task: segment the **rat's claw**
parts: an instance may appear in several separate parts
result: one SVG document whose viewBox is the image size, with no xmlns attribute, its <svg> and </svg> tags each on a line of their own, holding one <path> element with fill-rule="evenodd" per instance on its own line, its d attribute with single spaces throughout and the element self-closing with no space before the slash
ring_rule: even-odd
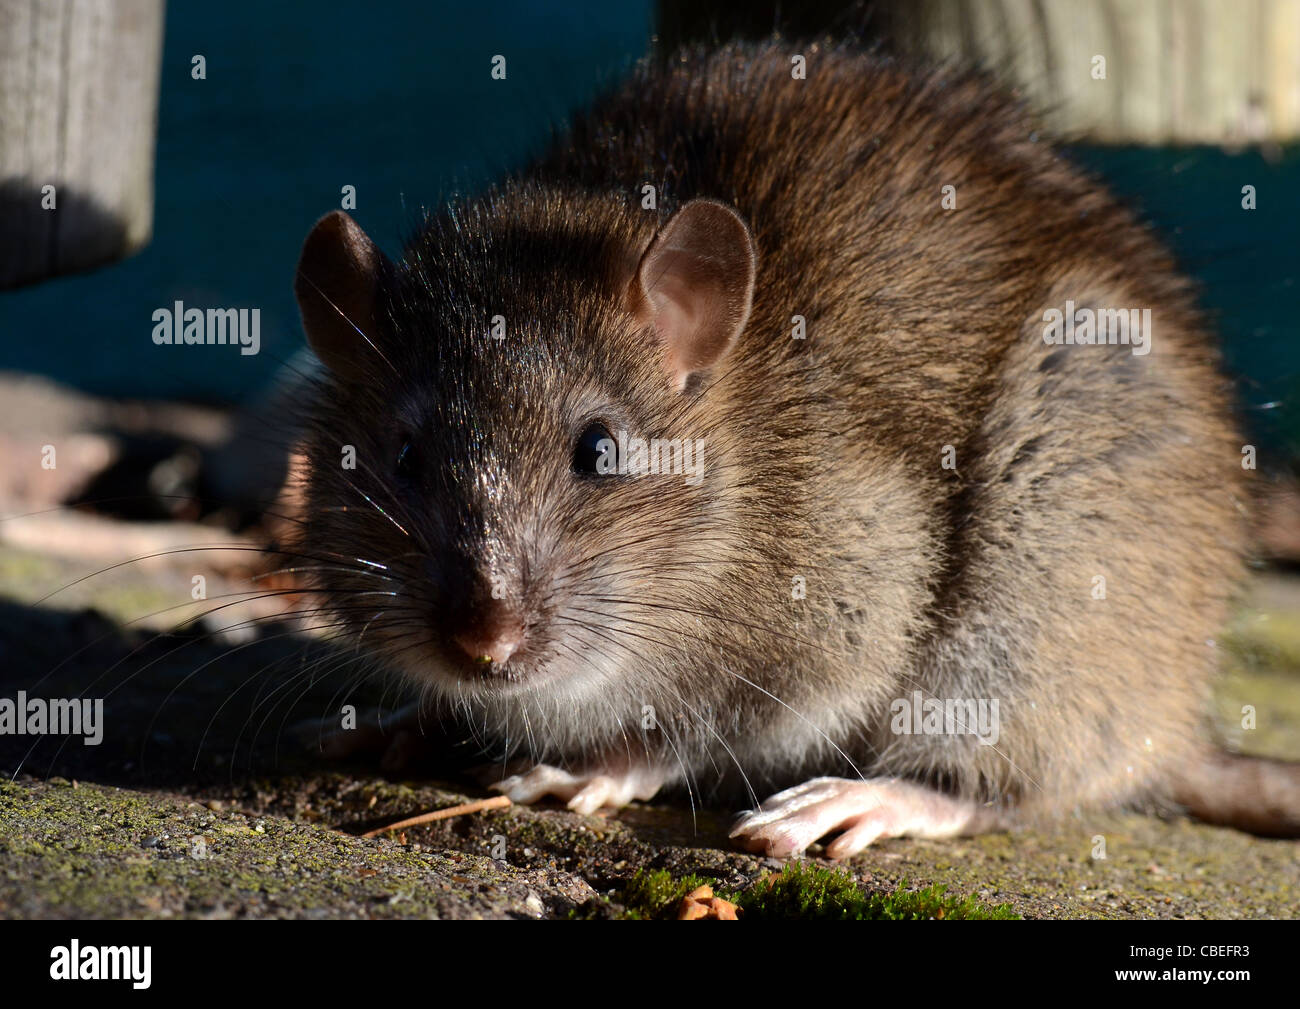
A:
<svg viewBox="0 0 1300 1009">
<path fill-rule="evenodd" d="M 617 787 L 612 778 L 601 776 L 593 779 L 568 801 L 568 808 L 580 814 L 591 814 L 606 805 L 617 806 L 625 805 L 627 800 L 620 802 L 612 801 Z"/>
<path fill-rule="evenodd" d="M 568 801 L 578 795 L 583 785 L 583 780 L 564 770 L 546 765 L 537 765 L 525 773 L 513 775 L 489 786 L 493 790 L 504 793 L 515 803 L 529 804 L 549 795 Z"/>
<path fill-rule="evenodd" d="M 585 774 L 577 774 L 547 765 L 538 765 L 524 773 L 513 775 L 488 787 L 507 795 L 516 803 L 531 803 L 549 795 L 565 801 L 571 810 L 584 814 L 591 814 L 602 808 L 621 808 L 634 799 L 645 800 L 651 799 L 664 782 L 664 775 L 656 770 L 640 767 L 623 770 L 597 769 Z"/>
<path fill-rule="evenodd" d="M 953 836 L 961 832 L 974 818 L 978 807 L 972 800 L 953 798 L 924 787 L 896 779 L 879 779 L 860 781 L 832 778 L 817 778 L 773 796 L 739 820 L 730 835 L 748 850 L 762 852 L 772 857 L 787 857 L 801 853 L 811 844 L 829 833 L 844 832 L 827 847 L 827 856 L 837 859 L 855 855 L 880 837 L 908 836 L 936 838 Z"/>
</svg>

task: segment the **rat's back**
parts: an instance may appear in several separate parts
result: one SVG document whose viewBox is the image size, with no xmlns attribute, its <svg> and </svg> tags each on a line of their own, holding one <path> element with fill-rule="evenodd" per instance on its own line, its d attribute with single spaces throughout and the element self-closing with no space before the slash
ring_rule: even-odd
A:
<svg viewBox="0 0 1300 1009">
<path fill-rule="evenodd" d="M 832 597 L 826 608 L 876 641 L 859 652 L 858 706 L 834 670 L 808 669 L 866 727 L 867 742 L 837 736 L 868 768 L 1029 811 L 1170 796 L 1170 769 L 1188 766 L 1202 751 L 1215 640 L 1240 579 L 1245 545 L 1241 455 L 1214 349 L 1169 255 L 1105 190 L 1054 152 L 1026 111 L 980 75 L 914 71 L 859 49 L 736 44 L 641 68 L 624 87 L 583 116 L 535 170 L 537 177 L 636 195 L 653 185 L 663 214 L 694 197 L 730 202 L 750 224 L 759 257 L 753 311 L 734 353 L 747 362 L 719 382 L 748 443 L 782 451 L 771 431 L 818 432 L 830 454 L 801 474 L 811 487 L 806 529 L 788 531 L 813 547 L 804 556 Z M 920 697 L 999 706 L 1001 728 L 996 743 L 899 731 L 897 713 L 911 703 Z"/>
</svg>

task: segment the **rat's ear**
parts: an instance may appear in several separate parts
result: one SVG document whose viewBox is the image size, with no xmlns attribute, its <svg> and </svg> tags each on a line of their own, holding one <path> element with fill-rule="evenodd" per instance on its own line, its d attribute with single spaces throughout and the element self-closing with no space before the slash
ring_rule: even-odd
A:
<svg viewBox="0 0 1300 1009">
<path fill-rule="evenodd" d="M 644 253 L 629 293 L 630 308 L 639 319 L 653 326 L 667 354 L 667 365 L 676 389 L 682 389 L 691 374 L 713 364 L 725 355 L 746 323 L 751 309 L 756 270 L 756 254 L 747 226 L 732 208 L 714 200 L 698 199 L 686 203 L 670 219 Z"/>
<path fill-rule="evenodd" d="M 357 377 L 379 352 L 372 341 L 375 334 L 374 318 L 381 273 L 388 261 L 349 215 L 337 210 L 320 219 L 307 237 L 300 256 L 294 287 L 309 344 L 328 369 L 340 377 Z"/>
</svg>

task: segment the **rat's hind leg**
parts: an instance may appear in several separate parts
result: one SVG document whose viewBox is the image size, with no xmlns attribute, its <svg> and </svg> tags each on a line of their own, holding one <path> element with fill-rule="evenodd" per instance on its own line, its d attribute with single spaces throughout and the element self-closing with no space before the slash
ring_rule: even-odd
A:
<svg viewBox="0 0 1300 1009">
<path fill-rule="evenodd" d="M 528 804 L 550 795 L 566 802 L 569 809 L 582 814 L 590 814 L 601 808 L 621 808 L 633 800 L 650 800 L 667 782 L 669 777 L 663 770 L 643 765 L 598 767 L 577 774 L 548 765 L 536 765 L 524 773 L 512 775 L 491 785 L 491 789 L 504 793 L 514 802 Z"/>
<path fill-rule="evenodd" d="M 951 797 L 924 786 L 894 778 L 855 780 L 825 777 L 814 779 L 774 795 L 740 819 L 731 833 L 748 850 L 761 852 L 773 857 L 787 857 L 801 853 L 812 843 L 829 833 L 842 832 L 827 848 L 827 856 L 838 859 L 854 855 L 881 837 L 911 837 L 942 838 L 994 829 L 997 817 L 974 800 Z"/>
</svg>

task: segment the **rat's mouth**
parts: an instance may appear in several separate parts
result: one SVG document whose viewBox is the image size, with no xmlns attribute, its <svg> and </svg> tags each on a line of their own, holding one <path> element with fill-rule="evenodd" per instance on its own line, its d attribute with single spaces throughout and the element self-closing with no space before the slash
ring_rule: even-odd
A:
<svg viewBox="0 0 1300 1009">
<path fill-rule="evenodd" d="M 535 687 L 550 679 L 546 665 L 531 647 L 518 649 L 504 662 L 495 660 L 489 655 L 473 657 L 455 643 L 432 638 L 413 648 L 408 639 L 404 646 L 399 644 L 391 652 L 391 661 L 406 675 L 423 684 L 430 684 L 455 696 L 507 694 L 524 687 Z"/>
<path fill-rule="evenodd" d="M 442 614 L 414 623 L 404 619 L 369 623 L 365 641 L 373 655 L 418 684 L 431 688 L 451 699 L 503 697 L 524 691 L 533 692 L 562 682 L 574 690 L 591 677 L 584 674 L 593 663 L 570 648 L 555 645 L 544 620 L 521 618 L 515 626 L 465 621 L 449 622 Z"/>
<path fill-rule="evenodd" d="M 439 650 L 442 667 L 459 680 L 485 686 L 500 685 L 522 682 L 534 667 L 531 654 L 527 648 L 521 648 L 515 651 L 504 661 L 488 653 L 474 654 L 454 645 L 444 645 Z"/>
<path fill-rule="evenodd" d="M 557 649 L 545 638 L 533 637 L 514 652 L 506 662 L 476 661 L 454 642 L 432 632 L 414 644 L 409 632 L 397 631 L 390 635 L 373 628 L 370 637 L 375 656 L 414 683 L 454 702 L 503 702 L 521 695 L 551 696 L 561 686 L 569 703 L 578 704 L 585 698 L 593 698 L 614 673 L 597 656 L 569 655 L 566 649 Z"/>
</svg>

